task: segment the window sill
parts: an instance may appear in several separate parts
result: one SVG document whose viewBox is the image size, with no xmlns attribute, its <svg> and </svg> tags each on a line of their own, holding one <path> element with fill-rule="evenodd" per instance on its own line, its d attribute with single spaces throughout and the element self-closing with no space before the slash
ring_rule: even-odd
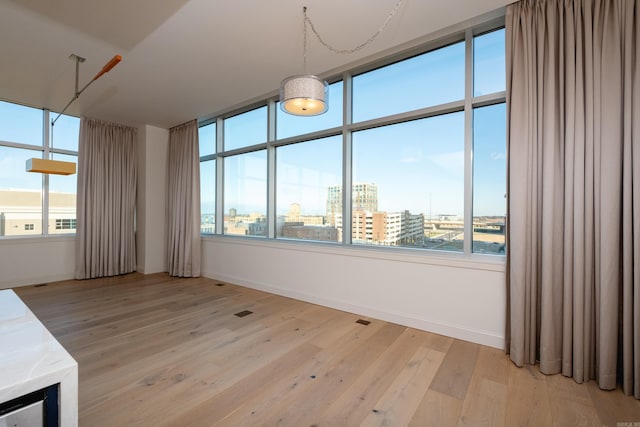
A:
<svg viewBox="0 0 640 427">
<path fill-rule="evenodd" d="M 201 235 L 203 242 L 210 242 L 284 250 L 366 258 L 390 261 L 414 263 L 460 268 L 501 272 L 506 272 L 506 257 L 499 255 L 473 254 L 469 255 L 458 253 L 420 249 L 359 246 L 317 242 L 280 239 L 270 239 L 255 237 L 227 236 L 205 234 Z"/>
<path fill-rule="evenodd" d="M 44 243 L 48 243 L 70 241 L 75 241 L 76 234 L 69 234 L 65 235 L 51 235 L 45 236 L 41 235 L 33 236 L 29 236 L 25 235 L 21 236 L 4 236 L 0 237 L 0 246 L 9 245 L 23 244 Z"/>
</svg>

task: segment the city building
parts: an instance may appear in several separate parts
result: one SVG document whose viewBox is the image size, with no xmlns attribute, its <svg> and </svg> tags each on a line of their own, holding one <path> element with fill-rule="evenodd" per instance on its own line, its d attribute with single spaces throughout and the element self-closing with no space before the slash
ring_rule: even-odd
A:
<svg viewBox="0 0 640 427">
<path fill-rule="evenodd" d="M 201 229 L 202 233 L 208 234 L 212 234 L 215 233 L 215 214 L 209 213 L 202 213 L 201 216 Z"/>
<path fill-rule="evenodd" d="M 0 236 L 15 236 L 28 235 L 35 236 L 43 234 L 42 225 L 42 193 L 38 191 L 12 190 L 0 190 Z M 75 233 L 76 225 L 76 194 L 49 192 L 49 217 L 47 233 L 51 235 Z"/>
<path fill-rule="evenodd" d="M 357 210 L 352 213 L 352 242 L 358 244 L 368 244 L 388 246 L 397 246 L 401 245 L 410 246 L 420 246 L 424 239 L 424 214 L 412 214 L 408 211 L 391 213 L 387 212 L 373 212 L 361 210 Z M 336 215 L 336 227 L 341 235 L 343 226 L 342 215 Z"/>
<path fill-rule="evenodd" d="M 293 203 L 290 207 L 288 214 L 284 217 L 284 221 L 288 223 L 294 223 L 298 222 L 303 224 L 307 226 L 312 225 L 321 225 L 325 224 L 325 217 L 321 215 L 301 215 L 301 205 L 298 203 Z"/>
<path fill-rule="evenodd" d="M 224 224 L 224 234 L 248 236 L 265 236 L 267 231 L 267 225 L 266 218 L 264 215 L 257 213 L 252 213 L 248 215 L 237 215 L 235 209 L 231 209 L 229 212 L 235 214 L 232 216 L 225 217 Z"/>
<path fill-rule="evenodd" d="M 352 211 L 361 211 L 377 212 L 378 208 L 378 186 L 374 183 L 354 183 L 352 186 Z M 335 225 L 337 216 L 342 214 L 342 185 L 335 185 L 328 187 L 326 216 L 328 224 Z"/>
<path fill-rule="evenodd" d="M 69 54 L 84 56 L 79 83 L 86 83 L 113 54 L 122 54 L 122 64 L 97 81 L 76 100 L 65 113 L 135 126 L 137 148 L 136 261 L 138 273 L 161 275 L 167 271 L 167 234 L 168 152 L 170 130 L 190 120 L 217 122 L 217 135 L 231 135 L 233 129 L 225 129 L 225 119 L 263 108 L 271 114 L 242 153 L 229 152 L 227 157 L 265 154 L 259 168 L 248 164 L 245 171 L 267 195 L 272 212 L 275 183 L 259 181 L 274 170 L 274 151 L 307 140 L 337 138 L 347 146 L 354 134 L 397 124 L 409 117 L 417 120 L 473 110 L 462 121 L 467 133 L 483 108 L 508 102 L 506 86 L 473 92 L 474 70 L 465 67 L 482 47 L 472 40 L 505 24 L 505 9 L 514 0 L 392 1 L 349 2 L 330 0 L 310 3 L 308 13 L 334 50 L 357 47 L 376 33 L 374 41 L 346 56 L 325 49 L 307 25 L 298 2 L 214 2 L 199 0 L 107 2 L 71 0 L 63 2 L 0 1 L 0 100 L 55 112 L 77 95 L 76 67 Z M 185 334 L 202 338 L 187 361 L 177 359 L 147 375 L 145 369 L 165 356 L 137 362 L 139 371 L 127 378 L 115 376 L 116 368 L 134 357 L 123 344 L 86 358 L 82 363 L 102 369 L 103 384 L 122 382 L 117 393 L 96 397 L 121 403 L 116 412 L 132 411 L 132 417 L 145 417 L 146 402 L 133 392 L 137 386 L 158 391 L 158 397 L 179 389 L 188 399 L 159 408 L 164 415 L 184 406 L 201 410 L 203 424 L 212 400 L 199 401 L 198 390 L 221 387 L 243 368 L 259 374 L 258 381 L 247 381 L 218 396 L 220 401 L 250 403 L 254 392 L 293 378 L 285 393 L 314 389 L 345 391 L 345 399 L 332 406 L 315 394 L 307 405 L 331 409 L 344 403 L 363 410 L 370 424 L 394 423 L 387 417 L 402 416 L 404 407 L 394 412 L 384 405 L 394 400 L 418 405 L 422 414 L 456 413 L 449 424 L 551 425 L 575 422 L 609 425 L 640 420 L 637 402 L 619 411 L 619 389 L 592 405 L 590 399 L 598 391 L 591 381 L 579 385 L 566 378 L 540 375 L 534 368 L 517 369 L 513 363 L 494 365 L 503 355 L 500 351 L 514 342 L 504 333 L 511 326 L 506 307 L 519 296 L 509 292 L 507 257 L 386 248 L 403 241 L 427 239 L 439 244 L 453 243 L 466 230 L 489 238 L 505 232 L 505 218 L 475 217 L 472 224 L 450 214 L 425 218 L 421 212 L 380 212 L 376 185 L 362 182 L 352 187 L 352 218 L 343 218 L 342 186 L 329 187 L 324 225 L 282 221 L 282 233 L 299 236 L 340 234 L 344 226 L 351 229 L 353 241 L 376 242 L 385 248 L 279 241 L 265 218 L 230 209 L 224 218 L 209 219 L 210 230 L 261 238 L 201 236 L 203 277 L 254 289 L 264 300 L 246 300 L 246 309 L 264 322 L 253 329 L 272 333 L 255 339 L 255 348 L 245 354 L 225 352 L 238 336 L 253 334 L 231 310 L 221 322 L 195 322 L 188 315 L 165 325 L 170 330 L 185 326 Z M 384 69 L 394 61 L 440 50 L 461 42 L 463 84 L 453 90 L 440 82 L 454 72 L 436 60 L 425 82 L 407 84 L 421 101 L 444 93 L 431 104 L 406 105 L 402 97 L 371 96 L 369 106 L 383 114 L 351 123 L 352 107 L 347 101 L 324 116 L 304 122 L 270 146 L 280 129 L 276 126 L 278 83 L 292 74 L 314 73 L 334 83 L 345 80 L 341 93 L 352 93 L 362 73 Z M 37 220 L 39 199 L 14 201 L 15 210 L 3 212 L 0 245 L 0 289 L 73 280 L 77 252 L 75 235 L 43 236 Z M 276 313 L 263 310 L 271 292 L 354 313 L 352 325 L 338 327 L 354 331 L 341 353 L 328 355 L 321 345 L 336 335 L 324 334 L 319 345 L 283 344 L 281 338 L 313 333 L 314 311 L 292 312 L 284 302 Z M 376 377 L 393 385 L 385 395 L 380 382 L 358 394 L 356 377 L 341 378 L 361 368 L 361 359 L 342 364 L 365 334 L 376 338 L 370 356 L 403 377 Z M 128 341 L 145 340 L 148 312 L 127 312 L 128 300 L 146 298 L 142 289 L 122 297 L 117 286 L 106 285 L 98 291 L 122 307 L 119 327 L 135 326 Z M 406 326 L 436 333 L 416 352 L 397 359 L 384 356 L 413 338 L 409 332 L 391 341 L 389 331 Z M 276 348 L 294 360 L 307 356 L 310 368 L 327 359 L 335 362 L 328 369 L 292 371 L 286 363 L 275 365 L 260 357 L 264 347 Z M 555 65 L 544 88 L 576 83 L 564 65 L 576 62 L 559 54 L 540 57 Z M 50 204 L 49 235 L 73 228 L 72 202 L 60 200 L 60 210 Z M 41 132 L 32 129 L 0 137 L 0 153 L 23 149 L 27 139 L 51 129 L 47 122 Z M 169 313 L 192 290 L 187 281 L 172 280 L 163 302 Z M 221 296 L 205 295 L 190 311 L 213 316 L 216 299 L 236 299 L 231 285 L 221 289 Z M 427 153 L 398 151 L 397 140 L 387 139 L 379 150 L 388 158 L 401 158 L 406 164 Z M 585 97 L 584 106 L 608 114 L 621 103 L 604 90 L 602 99 Z M 634 0 L 593 2 L 619 8 L 603 17 L 617 22 L 630 17 L 622 6 L 638 7 Z M 95 325 L 96 340 L 106 341 L 120 330 L 103 330 L 94 308 L 82 317 Z M 239 364 L 223 370 L 217 362 L 195 363 L 197 354 L 221 354 Z M 620 55 L 635 40 L 607 38 L 605 53 Z M 344 174 L 353 170 L 352 153 L 345 148 L 333 159 Z M 528 317 L 534 325 L 563 317 L 529 308 Z M 544 187 L 554 187 L 555 171 L 531 162 L 531 170 L 540 170 Z M 277 393 L 259 408 L 286 407 L 290 395 Z M 492 58 L 482 64 L 490 77 L 505 69 L 503 60 Z M 568 122 L 563 105 L 554 105 L 543 112 L 560 122 Z M 555 270 L 572 271 L 560 250 L 550 262 Z M 563 147 L 552 146 L 542 157 L 569 158 Z M 388 326 L 354 324 L 361 317 L 388 320 Z M 184 373 L 189 367 L 200 373 L 211 367 L 215 372 L 202 380 Z M 622 332 L 595 328 L 617 345 Z M 564 235 L 562 221 L 549 225 L 549 234 Z M 51 302 L 50 312 L 65 312 L 63 299 Z M 326 129 L 316 124 L 335 114 L 339 120 Z M 474 179 L 466 151 L 465 186 Z M 537 356 L 535 332 L 527 337 L 533 357 Z M 637 258 L 625 263 L 625 274 L 638 269 Z M 229 340 L 217 346 L 214 337 L 229 330 Z M 558 420 L 557 413 L 577 407 L 575 415 Z M 382 75 L 372 85 L 396 88 Z M 217 198 L 231 191 L 216 181 Z M 607 345 L 602 344 L 590 355 L 599 360 Z M 2 131 L 19 122 L 0 118 Z M 622 167 L 616 158 L 602 176 Z M 236 193 L 251 194 L 252 186 L 233 188 Z M 612 263 L 609 270 L 623 275 L 622 256 L 619 267 Z M 526 106 L 522 98 L 509 98 L 510 105 Z M 230 169 L 216 168 L 214 177 L 224 177 Z M 550 391 L 555 382 L 567 387 L 554 394 Z M 392 379 L 410 378 L 405 389 Z M 611 221 L 609 229 L 622 229 L 622 221 Z M 446 167 L 455 167 L 458 158 L 447 158 Z M 11 230 L 20 230 L 25 238 L 11 237 Z M 487 418 L 466 418 L 474 410 Z M 621 151 L 625 167 L 634 163 Z M 91 425 L 91 409 L 81 408 Z M 507 406 L 506 398 L 516 395 L 518 400 Z M 566 368 L 571 357 L 556 362 Z M 0 163 L 0 173 L 7 174 L 8 166 Z M 254 125 L 243 128 L 253 136 Z M 637 164 L 624 171 L 637 173 Z M 499 420 L 488 418 L 502 410 Z M 548 2 L 532 0 L 532 7 Z M 570 42 L 568 33 L 558 44 Z M 75 341 L 70 329 L 67 344 Z M 301 330 L 290 319 L 301 320 Z M 421 386 L 434 378 L 431 388 Z M 630 114 L 637 129 L 637 115 Z"/>
</svg>

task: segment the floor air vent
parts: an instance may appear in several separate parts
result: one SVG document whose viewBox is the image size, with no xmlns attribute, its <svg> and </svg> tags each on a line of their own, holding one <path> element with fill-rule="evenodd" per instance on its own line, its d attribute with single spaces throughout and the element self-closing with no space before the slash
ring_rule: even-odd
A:
<svg viewBox="0 0 640 427">
<path fill-rule="evenodd" d="M 365 325 L 365 326 L 370 324 L 372 322 L 363 319 L 359 319 L 355 322 L 359 324 Z"/>
<path fill-rule="evenodd" d="M 234 314 L 235 316 L 240 317 L 244 317 L 248 315 L 253 313 L 254 312 L 247 310 L 245 310 Z"/>
</svg>

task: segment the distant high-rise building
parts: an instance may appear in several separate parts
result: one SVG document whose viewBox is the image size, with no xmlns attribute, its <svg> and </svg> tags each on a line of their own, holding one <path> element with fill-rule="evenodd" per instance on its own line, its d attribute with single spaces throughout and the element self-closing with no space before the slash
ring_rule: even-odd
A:
<svg viewBox="0 0 640 427">
<path fill-rule="evenodd" d="M 352 185 L 352 211 L 361 211 L 376 212 L 378 209 L 378 188 L 376 183 L 356 183 Z M 335 185 L 328 188 L 326 217 L 328 223 L 332 225 L 336 225 L 336 215 L 342 215 L 342 185 Z"/>
<path fill-rule="evenodd" d="M 326 218 L 327 223 L 332 225 L 336 225 L 336 215 L 342 215 L 342 185 L 337 185 L 335 186 L 330 186 L 328 189 L 327 199 Z"/>
<path fill-rule="evenodd" d="M 377 184 L 371 183 L 357 183 L 352 185 L 352 210 L 359 210 L 373 212 L 378 212 L 378 189 Z"/>
</svg>

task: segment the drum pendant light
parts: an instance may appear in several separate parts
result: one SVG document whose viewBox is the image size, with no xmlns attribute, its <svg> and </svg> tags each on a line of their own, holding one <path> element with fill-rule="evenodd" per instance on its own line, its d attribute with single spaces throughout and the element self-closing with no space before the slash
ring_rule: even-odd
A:
<svg viewBox="0 0 640 427">
<path fill-rule="evenodd" d="M 328 110 L 328 84 L 316 76 L 307 74 L 307 67 L 306 63 L 307 51 L 307 24 L 306 5 L 303 9 L 303 21 L 304 29 L 303 33 L 304 41 L 303 54 L 304 70 L 305 74 L 286 78 L 281 82 L 280 89 L 280 105 L 282 110 L 287 113 L 300 116 L 312 116 L 322 114 Z"/>
<path fill-rule="evenodd" d="M 313 75 L 301 75 L 290 77 L 282 81 L 281 85 L 280 100 L 282 110 L 290 114 L 302 116 L 310 116 L 322 114 L 328 110 L 328 83 Z"/>
<path fill-rule="evenodd" d="M 307 74 L 307 23 L 320 43 L 332 52 L 339 54 L 351 54 L 369 45 L 380 35 L 405 0 L 398 0 L 393 8 L 377 31 L 364 42 L 351 49 L 338 49 L 328 44 L 320 35 L 307 14 L 307 7 L 303 6 L 303 35 L 304 43 L 303 52 L 304 74 L 287 78 L 282 81 L 280 87 L 280 106 L 283 111 L 290 114 L 301 116 L 312 116 L 325 113 L 328 109 L 328 83 L 314 75 Z"/>
</svg>

